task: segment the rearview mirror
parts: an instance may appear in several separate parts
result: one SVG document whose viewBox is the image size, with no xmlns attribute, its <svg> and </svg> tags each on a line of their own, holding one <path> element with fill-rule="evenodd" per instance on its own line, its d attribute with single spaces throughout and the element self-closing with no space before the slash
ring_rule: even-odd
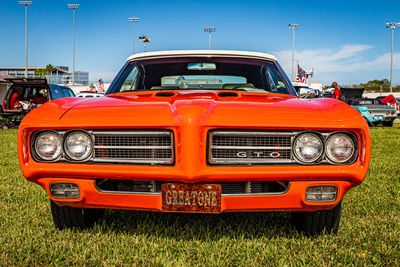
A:
<svg viewBox="0 0 400 267">
<path fill-rule="evenodd" d="M 214 63 L 189 63 L 187 69 L 190 70 L 208 70 L 215 70 L 216 68 L 216 64 Z"/>
</svg>

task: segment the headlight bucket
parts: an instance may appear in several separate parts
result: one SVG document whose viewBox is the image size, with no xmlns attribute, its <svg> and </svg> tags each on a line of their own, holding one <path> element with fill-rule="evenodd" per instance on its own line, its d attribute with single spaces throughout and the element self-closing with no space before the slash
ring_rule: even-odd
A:
<svg viewBox="0 0 400 267">
<path fill-rule="evenodd" d="M 324 150 L 324 144 L 322 138 L 317 133 L 311 132 L 305 132 L 298 135 L 295 139 L 293 143 L 293 152 L 297 160 L 303 163 L 313 163 L 319 160 L 323 154 Z"/>
<path fill-rule="evenodd" d="M 64 151 L 68 157 L 74 160 L 78 161 L 82 161 L 86 159 L 92 154 L 93 148 L 93 144 L 91 136 L 85 132 L 81 131 L 73 131 L 68 133 L 67 133 L 64 138 Z"/>
<path fill-rule="evenodd" d="M 326 156 L 331 162 L 338 164 L 348 162 L 353 157 L 356 150 L 356 146 L 354 141 L 352 137 L 345 133 L 340 132 L 332 134 L 327 138 L 325 146 Z"/>
<path fill-rule="evenodd" d="M 53 161 L 60 157 L 62 153 L 62 139 L 60 135 L 56 132 L 52 131 L 45 131 L 38 134 L 34 140 L 34 142 L 33 147 L 36 154 L 41 160 L 49 161 Z"/>
</svg>

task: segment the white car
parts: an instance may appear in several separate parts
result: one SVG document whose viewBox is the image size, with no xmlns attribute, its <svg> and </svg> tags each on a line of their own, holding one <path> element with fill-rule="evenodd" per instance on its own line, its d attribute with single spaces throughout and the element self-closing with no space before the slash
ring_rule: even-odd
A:
<svg viewBox="0 0 400 267">
<path fill-rule="evenodd" d="M 104 94 L 98 93 L 94 91 L 81 91 L 80 93 L 76 94 L 76 97 L 92 98 L 96 98 L 104 96 Z"/>
</svg>

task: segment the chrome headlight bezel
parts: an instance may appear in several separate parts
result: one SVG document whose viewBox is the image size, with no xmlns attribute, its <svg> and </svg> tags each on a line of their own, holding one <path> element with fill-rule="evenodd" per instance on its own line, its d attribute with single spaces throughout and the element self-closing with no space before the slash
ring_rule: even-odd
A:
<svg viewBox="0 0 400 267">
<path fill-rule="evenodd" d="M 315 164 L 319 162 L 322 158 L 324 154 L 325 150 L 324 140 L 321 134 L 317 132 L 311 131 L 300 132 L 293 140 L 292 147 L 292 152 L 295 160 L 300 163 L 303 164 Z M 301 157 L 298 153 L 296 144 L 297 142 L 300 138 L 306 136 L 304 135 L 309 135 L 318 139 L 320 143 L 320 150 L 319 152 L 313 159 L 307 160 Z"/>
<path fill-rule="evenodd" d="M 325 144 L 325 156 L 328 162 L 329 162 L 336 165 L 353 163 L 358 153 L 358 145 L 357 138 L 350 132 L 332 132 L 327 138 Z M 353 146 L 353 150 L 351 155 L 345 159 L 344 160 L 340 160 L 334 159 L 332 155 L 330 155 L 328 147 L 330 140 L 336 136 L 340 135 L 344 136 L 350 140 Z"/>
<path fill-rule="evenodd" d="M 72 161 L 76 161 L 81 162 L 90 159 L 93 154 L 94 150 L 94 145 L 93 140 L 91 135 L 85 131 L 81 130 L 73 130 L 68 132 L 64 135 L 63 142 L 63 150 L 67 158 Z M 78 157 L 72 154 L 72 152 L 68 148 L 67 143 L 70 137 L 76 134 L 81 134 L 81 135 L 86 137 L 90 144 L 86 147 L 89 147 L 89 150 L 82 155 L 84 156 Z"/>
<path fill-rule="evenodd" d="M 31 145 L 31 149 L 33 153 L 34 158 L 40 161 L 51 162 L 58 161 L 56 160 L 60 159 L 63 153 L 63 139 L 58 132 L 51 130 L 44 130 L 46 131 L 41 131 L 35 134 L 33 141 Z M 46 134 L 50 134 L 56 137 L 59 141 L 58 150 L 52 157 L 46 157 L 42 155 L 41 154 L 37 146 L 39 139 Z"/>
</svg>

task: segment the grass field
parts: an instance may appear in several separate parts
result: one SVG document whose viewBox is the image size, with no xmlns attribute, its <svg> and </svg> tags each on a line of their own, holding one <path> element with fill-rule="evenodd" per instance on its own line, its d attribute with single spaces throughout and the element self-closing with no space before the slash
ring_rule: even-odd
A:
<svg viewBox="0 0 400 267">
<path fill-rule="evenodd" d="M 289 217 L 286 213 L 266 214 L 246 213 L 242 214 L 202 215 L 168 214 L 124 211 L 108 211 L 104 219 L 92 229 L 81 231 L 72 230 L 58 231 L 53 227 L 47 195 L 42 188 L 25 180 L 18 166 L 16 147 L 16 130 L 0 130 L 0 265 L 210 265 L 313 265 L 368 265 L 372 264 L 400 266 L 400 127 L 380 128 L 372 129 L 372 160 L 368 175 L 363 184 L 351 190 L 343 201 L 342 219 L 338 235 L 330 236 L 307 237 L 296 232 L 289 223 Z"/>
</svg>

